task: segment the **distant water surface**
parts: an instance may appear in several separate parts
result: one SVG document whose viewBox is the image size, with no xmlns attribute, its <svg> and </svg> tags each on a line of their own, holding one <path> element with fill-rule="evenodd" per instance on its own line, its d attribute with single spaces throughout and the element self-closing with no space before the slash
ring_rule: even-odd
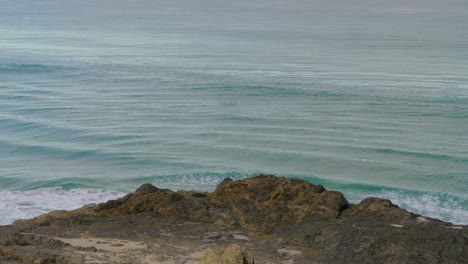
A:
<svg viewBox="0 0 468 264">
<path fill-rule="evenodd" d="M 302 179 L 344 192 L 349 201 L 356 202 L 367 196 L 384 197 L 409 210 L 455 223 L 468 224 L 468 2 L 459 0 L 435 1 L 372 1 L 304 0 L 288 1 L 256 0 L 226 1 L 222 0 L 126 1 L 0 0 L 0 197 L 0 224 L 58 209 L 69 209 L 118 197 L 147 182 L 166 188 L 211 190 L 225 177 L 236 179 L 266 173 Z"/>
</svg>

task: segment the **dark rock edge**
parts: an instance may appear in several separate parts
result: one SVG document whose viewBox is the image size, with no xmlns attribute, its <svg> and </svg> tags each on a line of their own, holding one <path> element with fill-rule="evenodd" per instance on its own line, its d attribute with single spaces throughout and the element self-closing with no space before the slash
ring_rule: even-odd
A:
<svg viewBox="0 0 468 264">
<path fill-rule="evenodd" d="M 326 190 L 323 186 L 312 184 L 306 181 L 268 175 L 260 175 L 256 177 L 234 181 L 230 179 L 226 179 L 218 185 L 214 192 L 182 191 L 175 192 L 167 189 L 160 189 L 150 184 L 144 184 L 135 191 L 121 198 L 96 205 L 89 205 L 73 211 L 55 211 L 30 220 L 18 220 L 6 229 L 0 229 L 0 264 L 5 259 L 13 258 L 21 263 L 34 263 L 29 260 L 14 256 L 21 255 L 22 245 L 46 245 L 57 256 L 44 263 L 72 263 L 69 256 L 59 253 L 62 246 L 59 242 L 44 238 L 32 238 L 25 242 L 24 232 L 40 229 L 47 230 L 91 225 L 94 221 L 128 221 L 125 217 L 149 217 L 159 219 L 174 219 L 258 233 L 271 238 L 280 239 L 291 245 L 304 248 L 304 255 L 297 259 L 295 263 L 468 263 L 468 234 L 466 226 L 458 226 L 401 209 L 388 200 L 373 197 L 364 199 L 360 204 L 350 204 L 340 192 Z"/>
</svg>

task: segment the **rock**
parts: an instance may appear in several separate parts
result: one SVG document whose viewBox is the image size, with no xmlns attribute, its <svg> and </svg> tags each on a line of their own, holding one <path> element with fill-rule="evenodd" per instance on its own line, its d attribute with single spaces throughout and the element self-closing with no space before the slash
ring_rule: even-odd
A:
<svg viewBox="0 0 468 264">
<path fill-rule="evenodd" d="M 205 254 L 200 263 L 201 264 L 221 264 L 221 253 L 216 250 L 217 249 L 212 248 L 208 248 L 205 252 Z"/>
<path fill-rule="evenodd" d="M 284 256 L 283 255 L 293 256 L 297 255 L 301 255 L 302 253 L 302 252 L 298 250 L 282 248 L 283 249 L 278 249 L 277 251 L 280 255 Z"/>
<path fill-rule="evenodd" d="M 176 192 L 178 193 L 187 196 L 192 196 L 198 198 L 204 198 L 206 197 L 208 193 L 206 192 L 202 192 L 193 190 L 189 191 L 185 190 L 180 190 Z"/>
<path fill-rule="evenodd" d="M 208 232 L 205 237 L 205 238 L 210 239 L 217 239 L 221 238 L 222 234 L 221 236 L 221 233 L 217 232 Z"/>
<path fill-rule="evenodd" d="M 218 251 L 216 249 L 212 248 L 207 249 L 205 255 L 200 263 L 201 264 L 254 264 L 255 262 L 252 256 L 246 253 L 239 245 L 235 244 L 231 244 L 222 254 Z"/>
<path fill-rule="evenodd" d="M 115 216 L 133 214 L 144 213 L 158 216 L 175 217 L 195 221 L 208 222 L 212 221 L 209 214 L 209 206 L 205 199 L 192 196 L 188 196 L 174 192 L 170 190 L 157 188 L 148 183 L 138 188 L 136 192 L 128 195 L 120 199 L 110 201 L 103 204 L 99 204 L 97 210 L 102 214 Z"/>
<path fill-rule="evenodd" d="M 86 231 L 80 234 L 81 239 L 82 238 L 91 238 L 95 236 L 89 231 Z"/>
<path fill-rule="evenodd" d="M 28 246 L 19 246 L 15 244 L 8 246 L 4 246 L 0 245 L 0 263 L 4 263 L 1 261 L 1 257 L 5 257 L 9 260 L 14 260 L 20 263 L 38 263 L 43 264 L 47 263 L 68 264 L 82 264 L 84 260 L 82 256 L 66 251 L 68 250 L 63 251 L 56 249 L 52 247 L 48 246 L 46 239 L 43 240 L 31 241 Z"/>
<path fill-rule="evenodd" d="M 135 191 L 135 194 L 147 194 L 155 192 L 160 190 L 160 189 L 156 187 L 151 184 L 147 183 L 146 183 L 142 185 Z"/>
<path fill-rule="evenodd" d="M 239 234 L 232 234 L 232 237 L 237 240 L 240 240 L 249 241 L 249 238 L 247 236 Z"/>
<path fill-rule="evenodd" d="M 305 181 L 267 175 L 261 175 L 257 177 L 234 181 L 228 178 L 219 184 L 213 193 L 190 191 L 173 191 L 156 187 L 150 184 L 144 184 L 134 192 L 116 200 L 71 211 L 55 211 L 30 220 L 18 220 L 12 226 L 0 227 L 0 263 L 32 263 L 38 259 L 55 263 L 82 263 L 83 255 L 75 253 L 61 242 L 35 234 L 42 232 L 56 236 L 62 234 L 87 237 L 100 235 L 120 237 L 130 236 L 151 239 L 157 238 L 175 243 L 183 237 L 190 237 L 190 243 L 199 245 L 198 251 L 204 249 L 207 243 L 248 243 L 250 251 L 255 252 L 257 260 L 259 252 L 271 256 L 280 253 L 294 259 L 294 263 L 434 263 L 465 263 L 468 258 L 468 229 L 464 226 L 456 226 L 406 211 L 388 200 L 373 197 L 365 199 L 360 204 L 349 204 L 340 192 L 326 190 L 322 185 L 314 185 Z M 253 263 L 253 259 L 238 246 L 232 245 L 223 254 L 213 249 L 207 251 L 202 263 L 235 263 L 241 259 L 246 263 Z M 298 248 L 302 254 L 292 251 L 287 248 Z M 208 232 L 214 230 L 223 230 L 222 234 L 234 234 L 222 236 L 220 232 Z M 170 223 L 164 228 L 160 227 L 161 222 Z M 279 247 L 274 241 L 283 241 Z M 77 229 L 73 234 L 68 232 Z"/>
<path fill-rule="evenodd" d="M 390 222 L 393 224 L 400 224 L 408 220 L 416 220 L 420 215 L 415 214 L 402 209 L 395 205 L 389 200 L 374 197 L 370 197 L 363 200 L 362 202 L 355 206 L 351 206 L 341 214 L 343 215 L 339 216 L 343 219 L 350 219 L 353 221 L 381 221 Z"/>
<path fill-rule="evenodd" d="M 336 219 L 348 203 L 341 193 L 326 191 L 324 187 L 320 185 L 314 185 L 302 180 L 293 180 L 281 177 L 277 177 L 269 175 L 261 175 L 253 178 L 236 181 L 228 179 L 223 181 L 216 189 L 213 193 L 208 194 L 208 200 L 215 205 L 230 210 L 234 219 L 239 225 L 250 230 L 268 232 L 273 230 L 277 227 L 283 225 L 300 224 L 306 221 L 323 221 Z"/>
<path fill-rule="evenodd" d="M 224 264 L 253 264 L 255 263 L 253 257 L 246 253 L 239 245 L 235 244 L 231 244 L 224 252 L 221 257 L 221 263 Z"/>
</svg>

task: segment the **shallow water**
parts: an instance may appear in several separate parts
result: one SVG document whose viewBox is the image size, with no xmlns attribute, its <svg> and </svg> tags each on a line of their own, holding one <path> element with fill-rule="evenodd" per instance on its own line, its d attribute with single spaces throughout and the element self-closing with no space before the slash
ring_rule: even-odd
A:
<svg viewBox="0 0 468 264">
<path fill-rule="evenodd" d="M 356 202 L 367 196 L 385 197 L 410 210 L 456 223 L 468 223 L 468 18 L 468 5 L 462 1 L 406 1 L 386 3 L 382 1 L 235 1 L 106 1 L 21 1 L 0 1 L 0 195 L 0 224 L 6 224 L 17 218 L 30 217 L 55 209 L 72 209 L 87 203 L 107 200 L 131 191 L 146 181 L 166 188 L 212 190 L 225 176 L 237 179 L 262 173 L 305 179 L 343 192 L 350 201 Z"/>
</svg>

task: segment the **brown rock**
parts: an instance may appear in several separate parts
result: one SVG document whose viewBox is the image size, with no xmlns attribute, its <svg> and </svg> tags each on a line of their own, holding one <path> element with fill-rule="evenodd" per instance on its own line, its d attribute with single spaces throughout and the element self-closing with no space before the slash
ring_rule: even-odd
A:
<svg viewBox="0 0 468 264">
<path fill-rule="evenodd" d="M 205 255 L 200 263 L 201 264 L 254 264 L 255 262 L 252 256 L 248 254 L 237 244 L 231 244 L 222 254 L 214 248 L 210 248 L 206 250 Z"/>
<path fill-rule="evenodd" d="M 242 226 L 251 230 L 268 231 L 280 225 L 300 224 L 305 221 L 318 220 L 332 220 L 337 218 L 341 210 L 345 208 L 348 203 L 341 193 L 326 191 L 324 187 L 320 185 L 314 185 L 302 180 L 293 180 L 282 177 L 260 175 L 256 177 L 237 181 L 233 181 L 229 179 L 225 180 L 218 186 L 214 192 L 208 195 L 209 201 L 215 205 L 232 211 L 232 217 Z"/>
<path fill-rule="evenodd" d="M 420 215 L 412 213 L 400 208 L 389 200 L 374 197 L 370 197 L 365 199 L 357 205 L 351 206 L 346 210 L 342 214 L 341 219 L 351 219 L 354 221 L 383 221 L 390 222 L 394 224 L 403 222 L 409 220 L 414 219 Z"/>
<path fill-rule="evenodd" d="M 128 195 L 120 199 L 110 201 L 106 203 L 98 205 L 98 211 L 103 214 L 115 215 L 122 215 L 142 213 L 152 214 L 158 216 L 175 217 L 195 221 L 208 222 L 211 220 L 209 214 L 209 206 L 205 199 L 193 196 L 189 196 L 177 193 L 167 189 L 160 189 L 149 184 L 145 184 L 139 188 L 136 192 Z"/>
<path fill-rule="evenodd" d="M 224 252 L 222 256 L 221 257 L 221 263 L 224 264 L 253 264 L 255 263 L 253 257 L 246 253 L 239 245 L 235 244 L 231 244 Z"/>
<path fill-rule="evenodd" d="M 213 248 L 208 248 L 205 252 L 205 254 L 203 258 L 200 263 L 201 264 L 220 264 L 221 262 L 221 253 L 215 249 Z"/>
</svg>

